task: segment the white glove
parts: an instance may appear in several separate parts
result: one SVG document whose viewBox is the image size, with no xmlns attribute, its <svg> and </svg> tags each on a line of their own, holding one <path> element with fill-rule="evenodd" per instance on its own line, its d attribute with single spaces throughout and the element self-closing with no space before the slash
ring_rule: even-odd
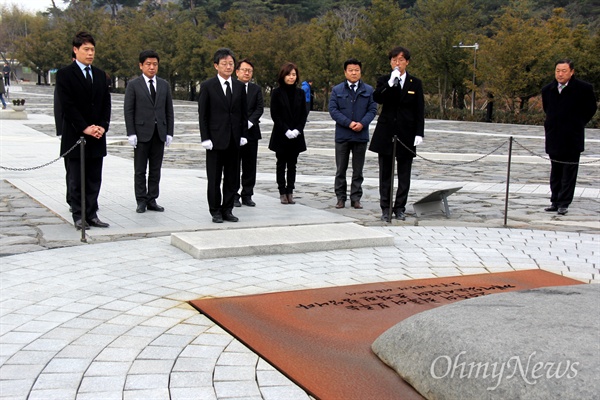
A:
<svg viewBox="0 0 600 400">
<path fill-rule="evenodd" d="M 291 132 L 294 134 L 294 138 L 298 137 L 300 133 L 297 129 L 295 129 Z"/>
<path fill-rule="evenodd" d="M 248 129 L 251 129 L 254 124 L 250 121 L 248 121 Z"/>
<path fill-rule="evenodd" d="M 421 136 L 415 136 L 414 145 L 415 146 L 419 146 L 423 141 L 423 137 Z"/>
<path fill-rule="evenodd" d="M 288 130 L 285 134 L 288 138 L 289 139 L 294 139 L 296 137 L 292 131 L 290 130 Z"/>
<path fill-rule="evenodd" d="M 128 137 L 128 141 L 131 146 L 135 148 L 136 148 L 138 140 L 137 139 L 137 135 L 133 134 L 135 135 L 129 135 Z"/>
<path fill-rule="evenodd" d="M 173 136 L 171 135 L 167 135 L 166 138 L 166 143 L 165 141 L 166 147 L 169 147 L 172 142 L 173 138 Z"/>
<path fill-rule="evenodd" d="M 400 74 L 400 70 L 397 68 L 395 68 L 392 72 L 388 81 L 388 84 L 391 88 L 395 83 L 396 77 L 399 81 L 401 75 Z"/>
<path fill-rule="evenodd" d="M 240 140 L 240 146 L 243 146 L 247 144 L 248 142 L 248 141 L 245 137 L 241 137 Z"/>
<path fill-rule="evenodd" d="M 202 141 L 201 144 L 206 150 L 211 150 L 213 149 L 213 145 L 212 140 L 205 140 L 207 141 Z"/>
</svg>

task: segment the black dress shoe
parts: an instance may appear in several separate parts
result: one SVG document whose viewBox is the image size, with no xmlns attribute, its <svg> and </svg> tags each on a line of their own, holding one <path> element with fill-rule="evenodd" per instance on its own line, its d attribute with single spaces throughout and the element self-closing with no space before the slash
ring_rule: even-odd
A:
<svg viewBox="0 0 600 400">
<path fill-rule="evenodd" d="M 218 214 L 212 216 L 212 222 L 215 223 L 223 223 L 223 219 L 222 215 Z"/>
<path fill-rule="evenodd" d="M 549 212 L 554 212 L 558 211 L 558 207 L 554 206 L 556 205 L 552 205 L 550 206 L 545 208 L 544 211 Z"/>
<path fill-rule="evenodd" d="M 146 204 L 142 202 L 140 203 L 138 203 L 136 210 L 137 213 L 144 213 L 146 210 Z"/>
<path fill-rule="evenodd" d="M 406 217 L 404 213 L 405 212 L 398 211 L 400 212 L 395 213 L 395 219 L 405 221 Z"/>
<path fill-rule="evenodd" d="M 336 209 L 341 209 L 345 207 L 345 202 L 341 200 L 338 200 L 338 201 L 335 206 Z"/>
<path fill-rule="evenodd" d="M 75 225 L 76 230 L 81 230 L 84 225 L 87 230 L 88 226 L 88 225 L 84 223 L 83 224 L 81 219 L 74 222 L 74 227 Z"/>
<path fill-rule="evenodd" d="M 231 212 L 227 212 L 229 213 L 225 213 L 222 218 L 223 218 L 224 221 L 233 222 L 238 222 L 239 220 L 238 218 L 234 216 Z"/>
<path fill-rule="evenodd" d="M 241 203 L 239 198 L 237 196 L 234 200 L 234 207 L 241 207 L 242 203 Z"/>
<path fill-rule="evenodd" d="M 163 212 L 165 208 L 159 205 L 155 202 L 154 202 L 152 203 L 147 204 L 147 209 L 153 211 L 159 212 Z"/>
<path fill-rule="evenodd" d="M 363 209 L 363 207 L 361 203 L 359 202 L 361 201 L 353 201 L 351 204 L 353 208 L 358 209 Z"/>
<path fill-rule="evenodd" d="M 561 215 L 566 215 L 568 212 L 568 208 L 566 207 L 559 207 L 557 211 L 558 214 Z"/>
<path fill-rule="evenodd" d="M 104 222 L 100 220 L 96 217 L 97 218 L 94 218 L 89 221 L 89 225 L 95 227 L 102 228 L 106 228 L 110 226 L 109 224 Z"/>
<path fill-rule="evenodd" d="M 256 203 L 249 197 L 244 197 L 246 198 L 242 198 L 242 204 L 246 206 L 252 207 L 256 206 Z"/>
<path fill-rule="evenodd" d="M 389 213 L 387 212 L 383 212 L 385 213 L 382 213 L 380 220 L 381 218 L 381 221 L 387 222 L 390 222 Z"/>
</svg>

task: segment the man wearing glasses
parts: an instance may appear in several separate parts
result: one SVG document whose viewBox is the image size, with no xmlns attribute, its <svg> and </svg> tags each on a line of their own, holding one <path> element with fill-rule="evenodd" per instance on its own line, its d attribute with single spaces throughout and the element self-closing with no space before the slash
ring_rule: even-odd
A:
<svg viewBox="0 0 600 400">
<path fill-rule="evenodd" d="M 410 53 L 408 49 L 399 46 L 392 49 L 388 55 L 392 72 L 379 78 L 372 99 L 383 106 L 373 135 L 369 150 L 378 153 L 380 206 L 382 210 L 381 221 L 390 222 L 391 180 L 393 168 L 397 166 L 398 184 L 392 209 L 396 219 L 405 221 L 405 211 L 410 185 L 412 162 L 416 152 L 416 147 L 422 143 L 424 134 L 424 96 L 421 80 L 407 73 L 406 69 L 410 61 Z M 397 136 L 396 149 L 396 160 L 393 160 L 393 148 L 394 136 Z"/>
<path fill-rule="evenodd" d="M 262 137 L 259 125 L 259 120 L 263 113 L 264 109 L 264 102 L 261 88 L 257 85 L 249 81 L 253 78 L 254 65 L 249 59 L 243 59 L 239 61 L 236 71 L 237 79 L 244 84 L 247 95 L 248 117 L 248 131 L 246 136 L 248 143 L 240 149 L 241 187 L 241 194 L 236 193 L 236 197 L 234 202 L 234 206 L 239 207 L 242 205 L 253 207 L 257 204 L 252 200 L 253 190 L 256 182 L 258 142 Z"/>
<path fill-rule="evenodd" d="M 235 68 L 235 61 L 233 52 L 227 48 L 219 48 L 214 55 L 213 62 L 218 75 L 205 81 L 201 85 L 198 103 L 199 123 L 202 145 L 206 150 L 207 194 L 210 214 L 214 223 L 220 223 L 224 221 L 237 222 L 238 218 L 232 214 L 235 196 L 239 186 L 239 148 L 247 143 L 246 135 L 248 123 L 245 86 L 239 81 L 231 78 Z M 223 188 L 221 193 L 221 181 L 223 181 Z"/>
</svg>

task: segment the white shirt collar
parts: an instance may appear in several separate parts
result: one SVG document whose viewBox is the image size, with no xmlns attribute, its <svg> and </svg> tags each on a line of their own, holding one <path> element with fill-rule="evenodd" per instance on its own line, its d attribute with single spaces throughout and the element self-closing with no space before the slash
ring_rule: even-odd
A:
<svg viewBox="0 0 600 400">
<path fill-rule="evenodd" d="M 217 74 L 217 76 L 219 80 L 221 85 L 224 92 L 225 94 L 226 89 L 225 82 L 229 82 L 230 87 L 233 93 L 233 89 L 232 80 L 231 76 L 226 80 L 221 77 L 221 76 Z"/>
<path fill-rule="evenodd" d="M 88 66 L 82 63 L 77 60 L 75 60 L 76 63 L 79 67 L 84 75 L 85 77 L 86 72 L 85 68 L 88 67 Z M 89 65 L 90 69 L 90 75 L 93 75 L 91 68 L 91 65 Z"/>
</svg>

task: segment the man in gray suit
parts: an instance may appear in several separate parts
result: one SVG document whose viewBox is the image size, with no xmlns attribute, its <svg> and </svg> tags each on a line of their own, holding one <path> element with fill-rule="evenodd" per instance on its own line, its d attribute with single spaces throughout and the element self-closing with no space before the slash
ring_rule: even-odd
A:
<svg viewBox="0 0 600 400">
<path fill-rule="evenodd" d="M 137 204 L 136 212 L 144 213 L 146 209 L 160 212 L 165 211 L 163 207 L 157 204 L 156 200 L 159 195 L 159 185 L 165 145 L 169 146 L 173 138 L 174 132 L 174 116 L 172 96 L 168 82 L 156 76 L 159 64 L 159 56 L 153 49 L 140 52 L 139 65 L 143 75 L 130 81 L 126 89 L 124 104 L 124 115 L 129 143 L 134 147 L 134 185 Z M 146 185 L 146 170 L 148 166 L 148 179 Z"/>
</svg>

